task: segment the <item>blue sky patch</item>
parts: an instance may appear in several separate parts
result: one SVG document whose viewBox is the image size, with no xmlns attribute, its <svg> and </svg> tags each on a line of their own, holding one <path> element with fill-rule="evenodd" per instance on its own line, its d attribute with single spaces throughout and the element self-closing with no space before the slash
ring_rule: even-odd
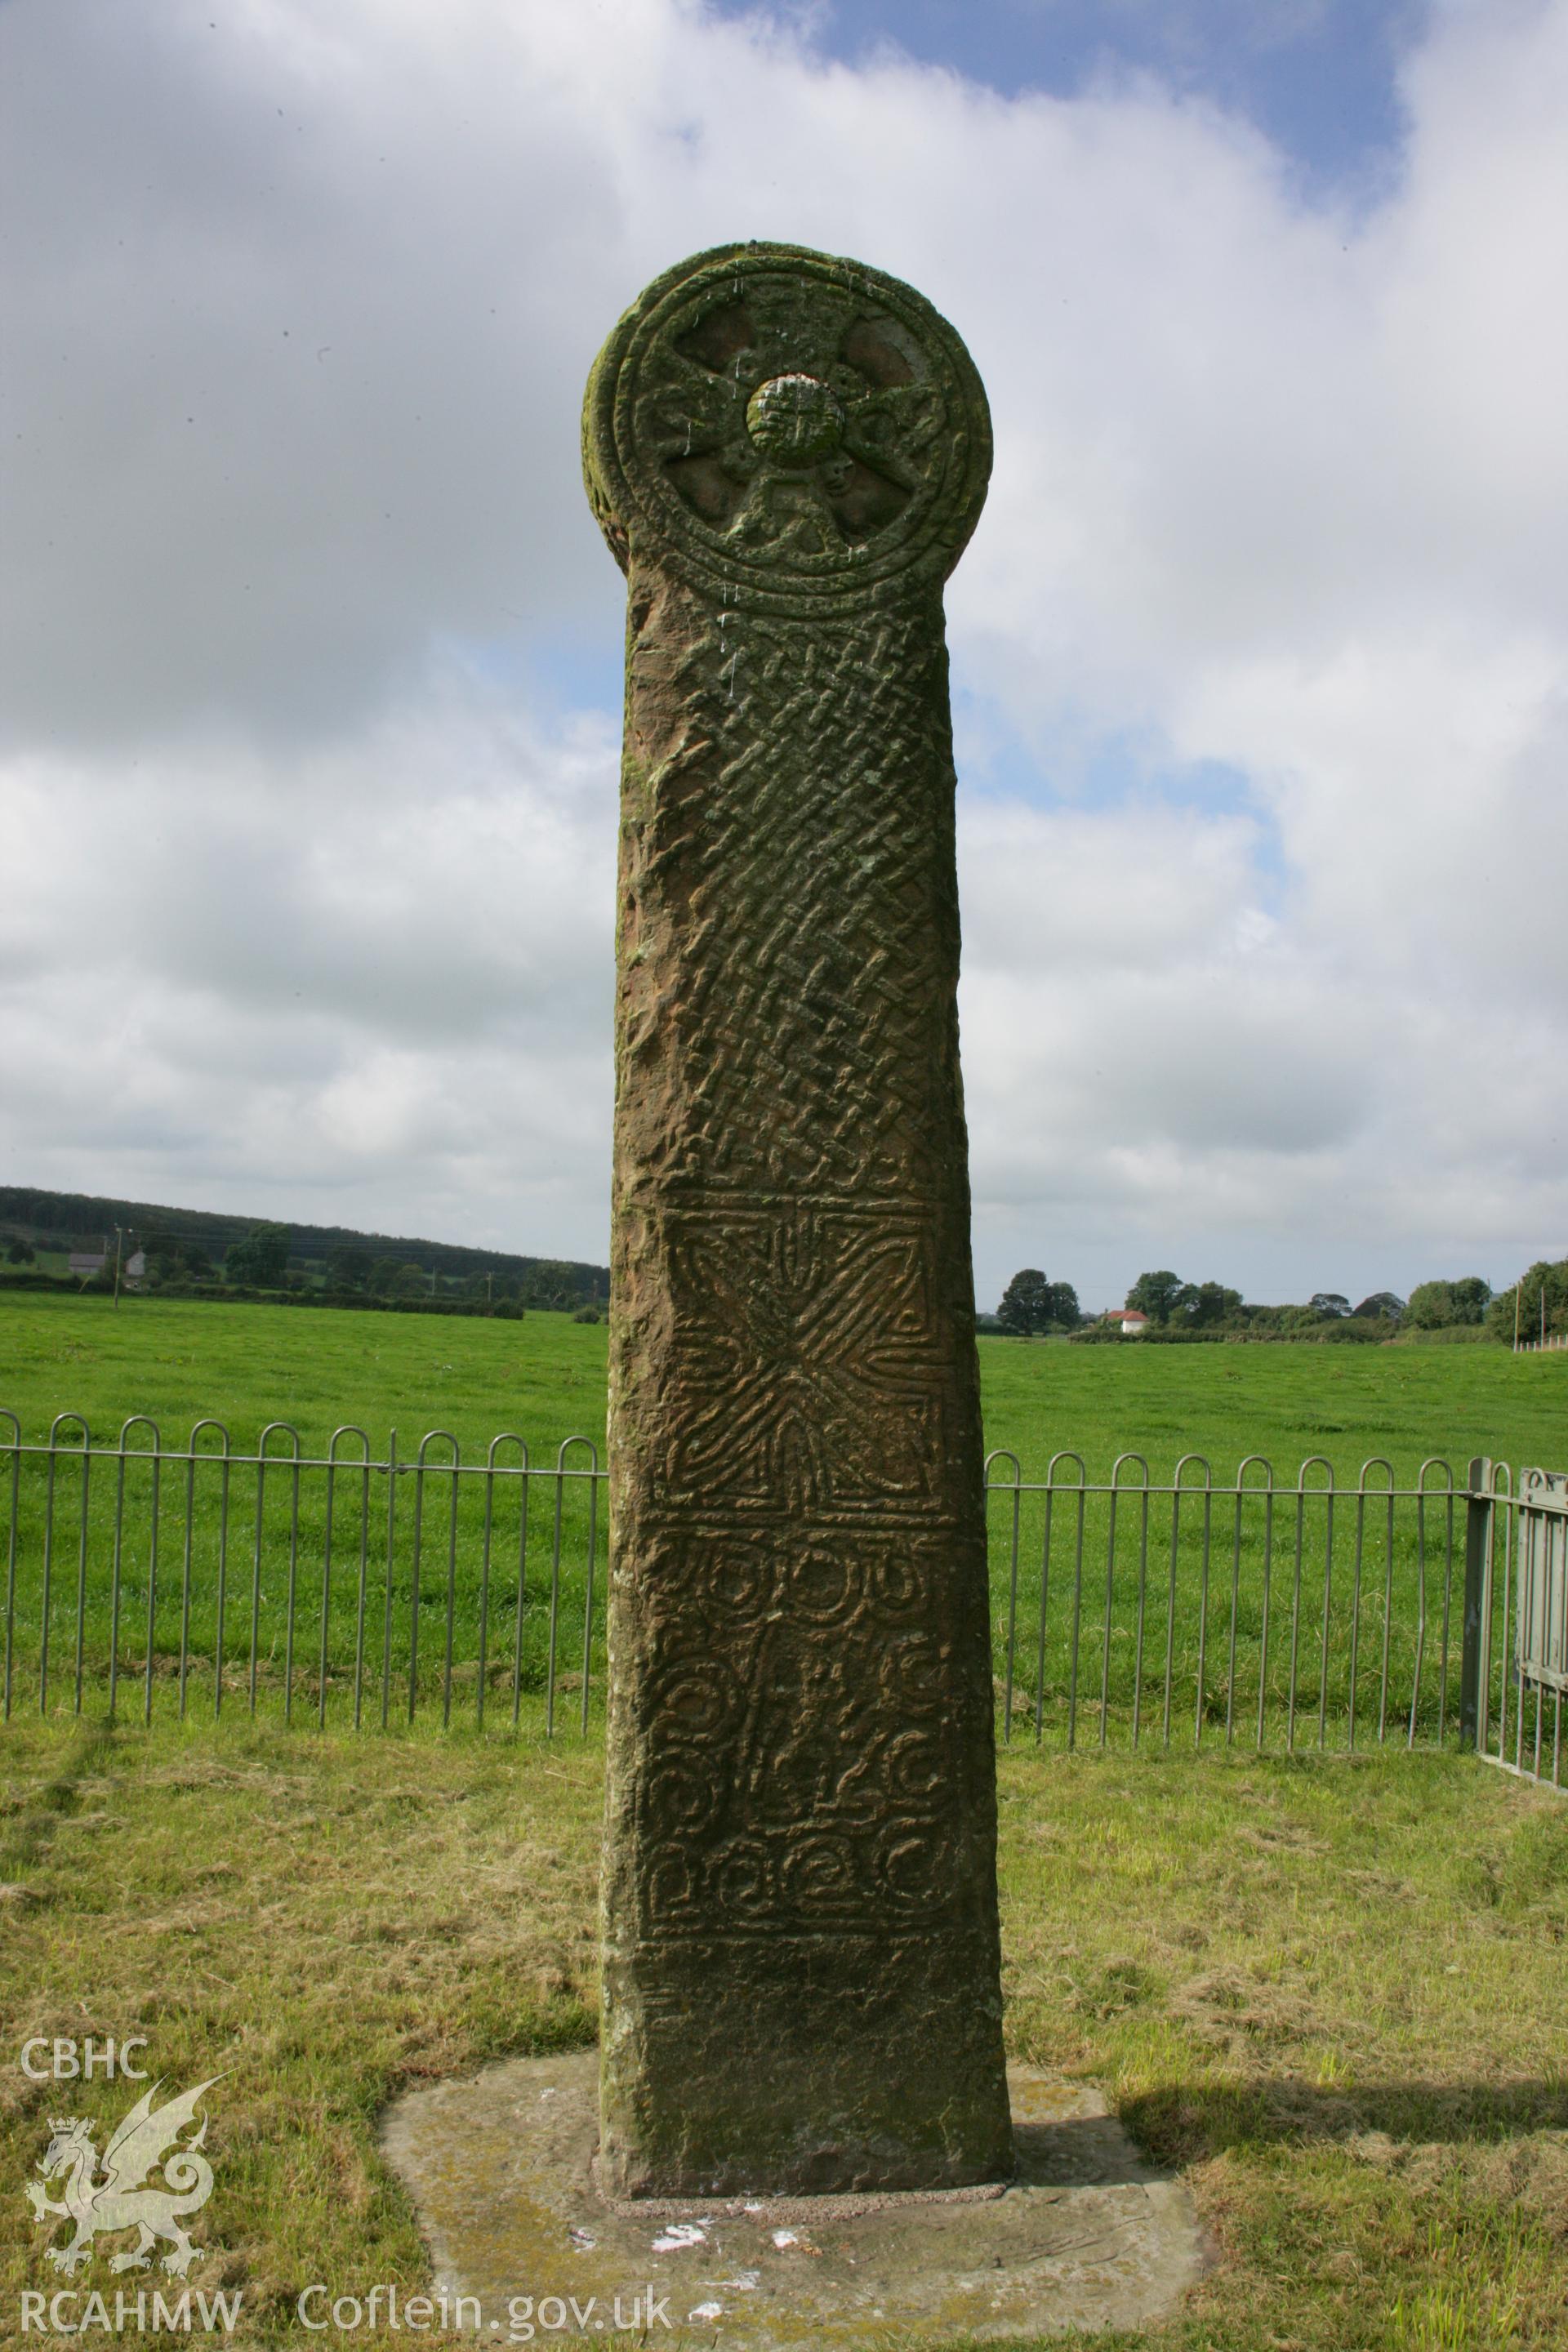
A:
<svg viewBox="0 0 1568 2352">
<path fill-rule="evenodd" d="M 1009 96 L 1028 89 L 1074 96 L 1098 77 L 1151 73 L 1178 92 L 1201 96 L 1247 118 L 1294 163 L 1306 193 L 1336 196 L 1384 184 L 1396 165 L 1405 128 L 1396 81 L 1397 60 L 1427 22 L 1430 0 L 780 0 L 759 11 L 755 0 L 714 0 L 720 15 L 772 14 L 799 25 L 820 52 L 853 65 L 889 42 L 921 62 L 946 67 Z"/>
</svg>

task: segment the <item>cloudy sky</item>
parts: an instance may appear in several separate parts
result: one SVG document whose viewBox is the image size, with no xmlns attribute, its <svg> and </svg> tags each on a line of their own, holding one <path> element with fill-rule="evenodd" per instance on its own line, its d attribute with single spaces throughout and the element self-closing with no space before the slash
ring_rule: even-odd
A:
<svg viewBox="0 0 1568 2352">
<path fill-rule="evenodd" d="M 769 9 L 699 0 L 0 0 L 5 515 L 0 559 L 0 1179 L 599 1258 L 606 1248 L 612 879 L 623 585 L 586 513 L 575 450 L 582 382 L 608 325 L 651 276 L 688 251 L 751 236 L 848 252 L 911 279 L 958 323 L 990 387 L 998 458 L 986 517 L 951 588 L 966 966 L 962 1005 L 983 1304 L 1026 1262 L 1105 1304 L 1150 1264 L 1273 1298 L 1393 1286 L 1568 1252 L 1563 1068 L 1568 851 L 1568 0 L 839 0 Z"/>
</svg>

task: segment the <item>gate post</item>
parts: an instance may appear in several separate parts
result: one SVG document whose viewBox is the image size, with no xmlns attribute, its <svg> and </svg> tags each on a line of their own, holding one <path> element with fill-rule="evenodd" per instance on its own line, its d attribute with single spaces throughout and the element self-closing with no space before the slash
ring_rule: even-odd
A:
<svg viewBox="0 0 1568 2352">
<path fill-rule="evenodd" d="M 1469 1464 L 1466 1526 L 1466 1558 L 1463 1612 L 1460 1700 L 1460 1747 L 1474 1748 L 1484 1743 L 1484 1621 L 1489 1613 L 1492 1511 L 1492 1463 L 1489 1457 L 1473 1457 Z"/>
</svg>

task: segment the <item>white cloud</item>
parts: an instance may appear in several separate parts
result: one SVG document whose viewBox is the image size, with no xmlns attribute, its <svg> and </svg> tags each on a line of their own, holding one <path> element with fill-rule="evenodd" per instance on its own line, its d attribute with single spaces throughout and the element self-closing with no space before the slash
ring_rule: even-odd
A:
<svg viewBox="0 0 1568 2352">
<path fill-rule="evenodd" d="M 1568 0 L 1453 0 L 1406 61 L 1405 169 L 1370 216 L 1303 207 L 1281 163 L 1247 125 L 1149 81 L 1012 102 L 896 58 L 825 66 L 789 32 L 711 19 L 694 0 L 10 0 L 0 30 L 15 118 L 1 146 L 12 353 L 4 428 L 16 487 L 0 559 L 0 975 L 6 1175 L 598 1254 L 605 1199 L 614 730 L 598 715 L 552 719 L 532 681 L 618 634 L 619 591 L 577 483 L 575 416 L 586 364 L 619 308 L 679 253 L 749 234 L 857 252 L 918 282 L 963 328 L 991 388 L 999 456 L 990 509 L 950 594 L 956 676 L 977 712 L 971 735 L 1032 748 L 1041 791 L 972 800 L 964 814 L 965 1046 L 984 1294 L 1028 1259 L 1109 1297 L 1146 1261 L 1238 1279 L 1257 1294 L 1405 1284 L 1465 1260 L 1497 1276 L 1568 1237 L 1554 1085 L 1568 961 L 1553 910 L 1564 850 L 1568 313 L 1555 296 L 1568 255 Z"/>
<path fill-rule="evenodd" d="M 425 680 L 412 706 L 388 711 L 353 741 L 268 756 L 220 737 L 142 757 L 121 790 L 104 758 L 16 761 L 9 801 L 7 883 L 26 919 L 14 927 L 0 991 L 8 1049 L 11 1165 L 26 1149 L 26 1178 L 74 1187 L 84 1153 L 113 1170 L 117 1189 L 188 1205 L 248 1205 L 286 1195 L 296 1214 L 401 1230 L 412 1224 L 504 1244 L 542 1221 L 553 1249 L 602 1254 L 616 758 L 611 729 L 596 719 L 543 737 L 472 675 Z"/>
</svg>

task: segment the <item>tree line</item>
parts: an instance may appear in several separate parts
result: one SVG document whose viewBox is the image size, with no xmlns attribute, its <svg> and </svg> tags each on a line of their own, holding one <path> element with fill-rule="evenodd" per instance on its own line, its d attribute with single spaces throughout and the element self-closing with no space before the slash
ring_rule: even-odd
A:
<svg viewBox="0 0 1568 2352">
<path fill-rule="evenodd" d="M 1390 1290 L 1378 1290 L 1353 1303 L 1348 1295 L 1321 1290 L 1300 1304 L 1268 1305 L 1245 1302 L 1239 1291 L 1213 1279 L 1193 1283 L 1168 1267 L 1142 1272 L 1126 1293 L 1124 1307 L 1148 1318 L 1145 1335 L 1164 1339 L 1325 1339 L 1385 1341 L 1399 1331 L 1470 1333 L 1506 1341 L 1513 1338 L 1517 1301 L 1520 1337 L 1526 1340 L 1568 1333 L 1568 1260 L 1533 1265 L 1514 1287 L 1496 1294 L 1482 1276 L 1428 1280 L 1415 1286 L 1407 1300 Z M 1086 1317 L 1071 1283 L 1050 1280 L 1040 1268 L 1023 1268 L 1010 1279 L 991 1321 L 1012 1337 L 1121 1338 L 1121 1326 L 1112 1318 Z"/>
</svg>

